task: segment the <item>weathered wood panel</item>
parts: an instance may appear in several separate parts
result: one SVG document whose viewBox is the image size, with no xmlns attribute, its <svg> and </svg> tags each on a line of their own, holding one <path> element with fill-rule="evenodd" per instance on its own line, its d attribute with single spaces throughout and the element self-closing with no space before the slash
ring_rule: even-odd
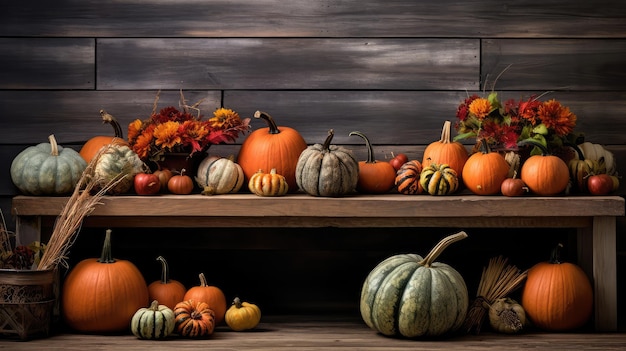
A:
<svg viewBox="0 0 626 351">
<path fill-rule="evenodd" d="M 556 39 L 529 40 L 523 39 L 483 39 L 482 43 L 481 56 L 481 82 L 487 82 L 487 90 L 491 89 L 497 76 L 504 71 L 497 80 L 495 89 L 522 90 L 566 90 L 597 91 L 626 90 L 626 73 L 624 69 L 626 53 L 626 40 Z M 599 105 L 601 110 L 611 106 Z"/>
<path fill-rule="evenodd" d="M 95 40 L 86 38 L 56 38 L 52 39 L 32 38 L 0 38 L 0 83 L 0 89 L 95 89 Z"/>
<path fill-rule="evenodd" d="M 478 89 L 479 41 L 471 39 L 448 39 L 444 40 L 424 39 L 286 39 L 261 38 L 254 39 L 99 39 L 97 58 L 97 89 L 233 89 L 376 89 L 399 90 L 409 89 L 458 90 Z"/>
<path fill-rule="evenodd" d="M 580 37 L 623 37 L 626 32 L 626 4 L 619 0 L 579 1 L 556 0 L 503 2 L 498 0 L 476 0 L 464 1 L 444 0 L 433 2 L 406 0 L 291 1 L 269 0 L 245 1 L 216 1 L 180 0 L 105 2 L 94 0 L 73 0 L 60 2 L 40 1 L 7 2 L 0 13 L 0 36 L 150 37 L 409 37 Z"/>
</svg>

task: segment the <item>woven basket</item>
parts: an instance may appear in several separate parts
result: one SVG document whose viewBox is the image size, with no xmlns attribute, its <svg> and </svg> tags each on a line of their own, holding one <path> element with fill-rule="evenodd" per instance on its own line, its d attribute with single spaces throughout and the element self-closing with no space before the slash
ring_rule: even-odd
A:
<svg viewBox="0 0 626 351">
<path fill-rule="evenodd" d="M 39 271 L 35 270 L 10 270 L 0 269 L 0 335 L 7 337 L 16 337 L 22 340 L 38 337 L 47 337 L 50 329 L 51 318 L 56 299 L 53 288 L 56 275 L 54 270 Z"/>
</svg>

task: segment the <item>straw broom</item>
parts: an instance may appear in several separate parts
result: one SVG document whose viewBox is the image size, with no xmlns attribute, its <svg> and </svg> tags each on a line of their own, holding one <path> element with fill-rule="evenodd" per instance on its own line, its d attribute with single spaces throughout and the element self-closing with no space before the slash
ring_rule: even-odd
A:
<svg viewBox="0 0 626 351">
<path fill-rule="evenodd" d="M 490 259 L 487 267 L 483 269 L 481 278 L 477 292 L 477 296 L 469 310 L 464 325 L 467 332 L 471 332 L 473 330 L 475 334 L 479 333 L 487 312 L 488 312 L 488 306 L 498 299 L 503 298 L 507 296 L 518 288 L 527 276 L 527 271 L 521 272 L 516 266 L 507 265 L 507 259 L 501 256 Z"/>
<path fill-rule="evenodd" d="M 74 242 L 80 230 L 83 220 L 92 213 L 96 206 L 102 204 L 100 201 L 107 192 L 128 175 L 122 173 L 112 180 L 108 182 L 103 186 L 100 186 L 103 182 L 95 176 L 94 170 L 102 154 L 112 146 L 111 144 L 100 149 L 84 170 L 73 192 L 55 222 L 52 234 L 49 240 L 45 251 L 36 269 L 41 270 L 55 269 L 60 264 L 67 267 L 66 259 L 68 251 Z"/>
</svg>

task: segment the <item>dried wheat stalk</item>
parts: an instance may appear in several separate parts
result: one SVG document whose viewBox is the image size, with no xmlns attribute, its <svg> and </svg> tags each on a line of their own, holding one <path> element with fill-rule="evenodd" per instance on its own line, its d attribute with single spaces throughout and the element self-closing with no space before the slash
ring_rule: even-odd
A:
<svg viewBox="0 0 626 351">
<path fill-rule="evenodd" d="M 527 271 L 521 272 L 516 266 L 507 265 L 507 259 L 500 256 L 490 259 L 487 267 L 483 269 L 481 278 L 477 292 L 477 296 L 470 308 L 466 317 L 464 326 L 467 332 L 471 332 L 473 330 L 475 334 L 478 334 L 483 323 L 487 310 L 485 303 L 489 305 L 493 303 L 496 299 L 502 298 L 507 296 L 518 288 L 527 276 Z"/>
<path fill-rule="evenodd" d="M 85 217 L 91 214 L 97 205 L 102 204 L 100 201 L 107 191 L 113 187 L 127 175 L 123 174 L 107 183 L 104 187 L 98 187 L 102 180 L 95 178 L 94 169 L 100 157 L 108 147 L 103 147 L 94 157 L 83 172 L 73 192 L 55 222 L 52 234 L 48 242 L 47 247 L 36 269 L 41 270 L 55 269 L 59 264 L 67 266 L 66 260 L 68 251 L 74 242 L 80 230 L 80 228 Z"/>
</svg>

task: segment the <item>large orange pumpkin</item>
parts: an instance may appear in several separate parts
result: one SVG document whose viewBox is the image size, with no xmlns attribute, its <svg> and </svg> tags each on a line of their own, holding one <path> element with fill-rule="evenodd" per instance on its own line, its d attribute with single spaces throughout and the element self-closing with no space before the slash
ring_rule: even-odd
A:
<svg viewBox="0 0 626 351">
<path fill-rule="evenodd" d="M 263 128 L 256 130 L 248 135 L 242 144 L 238 156 L 237 163 L 242 167 L 244 174 L 248 180 L 260 169 L 268 172 L 273 169 L 276 169 L 276 173 L 284 176 L 288 184 L 289 191 L 294 192 L 298 190 L 296 179 L 296 169 L 298 160 L 301 153 L 307 148 L 307 144 L 301 135 L 293 128 L 282 126 L 278 126 L 274 120 L 269 114 L 260 111 L 256 111 L 253 117 L 264 119 L 268 125 L 267 129 Z"/>
<path fill-rule="evenodd" d="M 442 130 L 441 139 L 428 145 L 424 151 L 422 165 L 424 168 L 428 167 L 431 163 L 440 164 L 447 164 L 456 172 L 459 179 L 462 179 L 462 174 L 465 163 L 469 157 L 468 152 L 464 145 L 458 142 L 451 141 L 451 121 L 445 121 Z"/>
<path fill-rule="evenodd" d="M 146 281 L 136 266 L 131 261 L 112 259 L 110 238 L 111 230 L 107 230 L 100 259 L 91 258 L 80 261 L 69 273 L 63 284 L 62 297 L 62 315 L 68 326 L 77 331 L 93 333 L 102 333 L 117 332 L 127 330 L 133 316 L 138 309 L 149 305 L 148 292 Z"/>
<path fill-rule="evenodd" d="M 525 285 L 523 289 L 521 303 L 527 315 L 537 327 L 551 331 L 563 331 L 578 328 L 584 325 L 591 316 L 593 308 L 593 290 L 590 282 L 584 271 L 578 266 L 574 264 L 561 262 L 559 258 L 559 251 L 562 246 L 560 243 L 553 251 L 549 261 L 539 263 L 529 269 Z"/>
<path fill-rule="evenodd" d="M 195 286 L 189 289 L 184 296 L 183 301 L 192 300 L 206 303 L 211 310 L 215 313 L 215 323 L 218 324 L 224 319 L 227 308 L 227 304 L 225 296 L 222 290 L 215 286 L 209 286 L 203 273 L 199 273 L 200 282 L 200 286 Z"/>
<path fill-rule="evenodd" d="M 569 169 L 566 163 L 560 158 L 556 156 L 547 154 L 547 150 L 543 145 L 532 143 L 542 149 L 543 155 L 534 155 L 528 158 L 523 164 L 521 168 L 521 178 L 528 187 L 532 193 L 544 196 L 556 195 L 564 191 L 567 187 L 570 180 Z"/>
<path fill-rule="evenodd" d="M 476 152 L 469 157 L 463 168 L 463 182 L 468 189 L 475 194 L 480 195 L 493 195 L 500 192 L 502 183 L 507 177 L 510 166 L 502 155 L 496 152 L 490 152 L 485 142 L 481 142 L 483 150 Z"/>
<path fill-rule="evenodd" d="M 367 160 L 358 162 L 359 168 L 359 175 L 357 185 L 357 191 L 364 193 L 385 193 L 391 190 L 395 186 L 396 172 L 394 167 L 388 162 L 376 160 L 373 153 L 373 148 L 368 138 L 362 133 L 358 131 L 354 131 L 348 134 L 351 136 L 355 135 L 361 137 L 365 141 L 368 153 Z"/>
<path fill-rule="evenodd" d="M 161 262 L 162 268 L 161 275 L 161 279 L 153 282 L 148 285 L 149 299 L 151 301 L 157 300 L 159 304 L 164 305 L 173 310 L 176 304 L 182 301 L 187 290 L 183 284 L 176 280 L 170 279 L 169 272 L 169 267 L 166 260 L 161 255 L 156 259 Z"/>
<path fill-rule="evenodd" d="M 115 117 L 103 110 L 100 110 L 100 114 L 104 123 L 110 124 L 114 130 L 114 136 L 106 136 L 102 135 L 93 137 L 86 142 L 82 147 L 79 153 L 88 164 L 102 147 L 112 143 L 116 145 L 128 145 L 128 142 L 124 140 L 121 127 Z"/>
</svg>

